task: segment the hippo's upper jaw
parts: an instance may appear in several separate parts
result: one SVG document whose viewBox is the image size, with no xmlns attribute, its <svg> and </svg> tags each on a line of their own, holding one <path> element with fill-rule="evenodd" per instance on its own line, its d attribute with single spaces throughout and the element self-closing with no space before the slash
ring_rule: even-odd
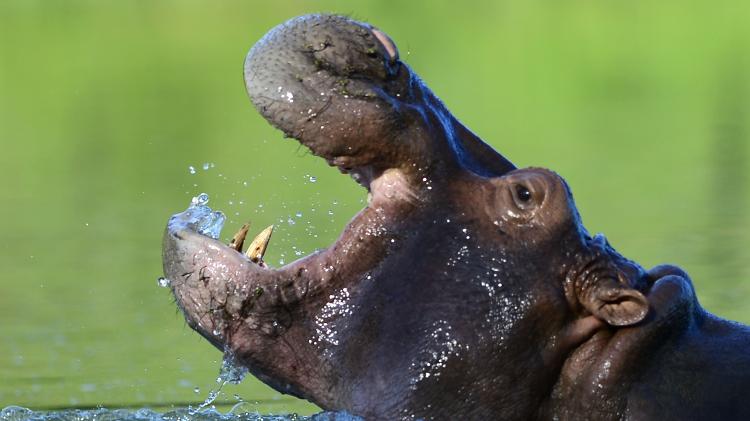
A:
<svg viewBox="0 0 750 421">
<path fill-rule="evenodd" d="M 363 184 L 388 168 L 398 168 L 419 180 L 434 171 L 435 163 L 440 163 L 440 170 L 447 170 L 460 164 L 479 173 L 499 175 L 515 167 L 461 126 L 409 68 L 399 60 L 396 46 L 385 34 L 369 25 L 338 16 L 311 15 L 294 19 L 273 29 L 251 49 L 245 62 L 245 79 L 248 92 L 253 103 L 263 116 L 289 136 L 297 139 L 314 153 L 342 170 L 363 178 Z"/>
<path fill-rule="evenodd" d="M 253 47 L 245 61 L 245 79 L 251 100 L 266 119 L 370 190 L 371 200 L 330 247 L 277 269 L 257 264 L 241 253 L 243 231 L 232 248 L 199 233 L 194 208 L 170 218 L 163 242 L 164 272 L 189 325 L 265 382 L 283 392 L 306 398 L 327 409 L 338 409 L 375 419 L 430 418 L 506 419 L 575 418 L 608 402 L 598 419 L 616 419 L 622 413 L 633 357 L 656 350 L 654 338 L 688 324 L 698 309 L 686 274 L 663 266 L 649 273 L 616 253 L 602 237 L 591 238 L 583 228 L 566 183 L 552 171 L 538 169 L 519 170 L 460 124 L 410 69 L 399 60 L 395 43 L 374 27 L 339 16 L 313 15 L 296 18 L 274 29 Z"/>
</svg>

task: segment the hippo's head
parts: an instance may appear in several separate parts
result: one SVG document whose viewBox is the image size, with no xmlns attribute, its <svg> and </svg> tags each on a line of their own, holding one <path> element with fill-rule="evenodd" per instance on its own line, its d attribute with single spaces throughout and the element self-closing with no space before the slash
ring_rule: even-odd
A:
<svg viewBox="0 0 750 421">
<path fill-rule="evenodd" d="M 612 378 L 588 379 L 585 364 L 603 364 L 609 344 L 618 345 L 613 353 L 629 352 L 617 339 L 656 318 L 653 306 L 662 290 L 682 288 L 669 283 L 671 268 L 650 273 L 616 253 L 601 236 L 591 237 L 583 228 L 567 184 L 555 173 L 542 169 L 518 169 L 460 124 L 400 58 L 393 41 L 374 27 L 338 16 L 315 15 L 296 18 L 272 30 L 251 49 L 245 64 L 245 78 L 252 103 L 274 125 L 353 178 L 372 193 L 368 203 L 330 247 L 277 269 L 258 265 L 236 250 L 244 234 L 230 247 L 197 232 L 196 220 L 190 211 L 171 217 L 164 239 L 164 270 L 188 324 L 276 389 L 311 400 L 325 409 L 340 409 L 375 418 L 429 417 L 455 414 L 530 419 L 561 389 L 604 387 L 607 381 L 617 381 L 617 366 L 611 367 Z"/>
</svg>

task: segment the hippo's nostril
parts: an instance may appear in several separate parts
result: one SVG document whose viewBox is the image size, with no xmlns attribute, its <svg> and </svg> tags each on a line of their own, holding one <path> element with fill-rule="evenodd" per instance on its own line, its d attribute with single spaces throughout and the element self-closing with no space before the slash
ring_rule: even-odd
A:
<svg viewBox="0 0 750 421">
<path fill-rule="evenodd" d="M 391 62 L 398 60 L 398 51 L 395 45 L 391 39 L 384 33 L 376 28 L 372 28 L 372 32 L 373 34 L 383 46 L 386 50 L 389 56 Z"/>
</svg>

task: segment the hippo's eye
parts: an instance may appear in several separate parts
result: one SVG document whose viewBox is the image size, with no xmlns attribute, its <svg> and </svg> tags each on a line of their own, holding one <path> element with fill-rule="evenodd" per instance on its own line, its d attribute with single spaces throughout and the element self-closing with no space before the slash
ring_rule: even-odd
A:
<svg viewBox="0 0 750 421">
<path fill-rule="evenodd" d="M 522 203 L 528 203 L 531 199 L 531 192 L 524 186 L 518 183 L 515 187 L 515 191 L 517 199 Z"/>
</svg>

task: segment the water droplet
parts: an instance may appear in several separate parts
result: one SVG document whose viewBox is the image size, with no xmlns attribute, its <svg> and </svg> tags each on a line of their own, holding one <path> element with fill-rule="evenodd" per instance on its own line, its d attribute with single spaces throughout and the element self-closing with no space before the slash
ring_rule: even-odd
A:
<svg viewBox="0 0 750 421">
<path fill-rule="evenodd" d="M 203 170 L 207 170 L 213 166 L 211 163 L 207 162 L 205 164 L 204 162 L 202 166 Z"/>
<path fill-rule="evenodd" d="M 301 218 L 303 215 L 303 213 L 299 211 L 298 212 L 297 211 L 295 215 L 297 218 Z"/>
<path fill-rule="evenodd" d="M 209 195 L 206 193 L 202 193 L 197 196 L 192 198 L 191 203 L 191 207 L 205 205 L 208 203 L 209 199 Z"/>
<path fill-rule="evenodd" d="M 309 178 L 308 178 L 311 183 L 315 183 L 317 181 L 317 177 L 315 176 L 309 176 Z"/>
<path fill-rule="evenodd" d="M 190 174 L 195 174 L 196 172 L 196 171 L 195 167 L 191 166 L 189 166 L 188 169 Z"/>
<path fill-rule="evenodd" d="M 239 363 L 233 353 L 229 351 L 225 351 L 224 357 L 217 381 L 219 383 L 226 383 L 239 384 L 244 378 L 248 372 L 248 368 Z"/>
<path fill-rule="evenodd" d="M 328 215 L 332 215 L 330 216 L 334 215 L 334 212 L 332 210 L 328 210 Z"/>
<path fill-rule="evenodd" d="M 287 219 L 287 223 L 290 225 L 295 225 L 295 222 L 291 217 Z"/>
<path fill-rule="evenodd" d="M 196 387 L 193 389 L 194 393 L 199 394 L 200 392 L 200 388 L 198 387 Z"/>
<path fill-rule="evenodd" d="M 209 200 L 209 196 L 204 192 L 199 195 L 192 198 L 190 207 L 184 213 L 189 220 L 190 225 L 194 227 L 198 233 L 209 236 L 215 239 L 219 238 L 220 233 L 226 218 L 222 212 L 218 211 L 212 211 L 206 204 Z"/>
<path fill-rule="evenodd" d="M 159 277 L 157 280 L 157 285 L 165 288 L 170 286 L 171 285 L 171 281 L 168 279 L 164 277 Z"/>
<path fill-rule="evenodd" d="M 226 219 L 225 215 L 220 211 L 215 211 L 210 213 L 210 215 L 202 220 L 197 230 L 199 233 L 212 237 L 210 238 L 218 239 L 220 235 L 224 223 Z"/>
</svg>

